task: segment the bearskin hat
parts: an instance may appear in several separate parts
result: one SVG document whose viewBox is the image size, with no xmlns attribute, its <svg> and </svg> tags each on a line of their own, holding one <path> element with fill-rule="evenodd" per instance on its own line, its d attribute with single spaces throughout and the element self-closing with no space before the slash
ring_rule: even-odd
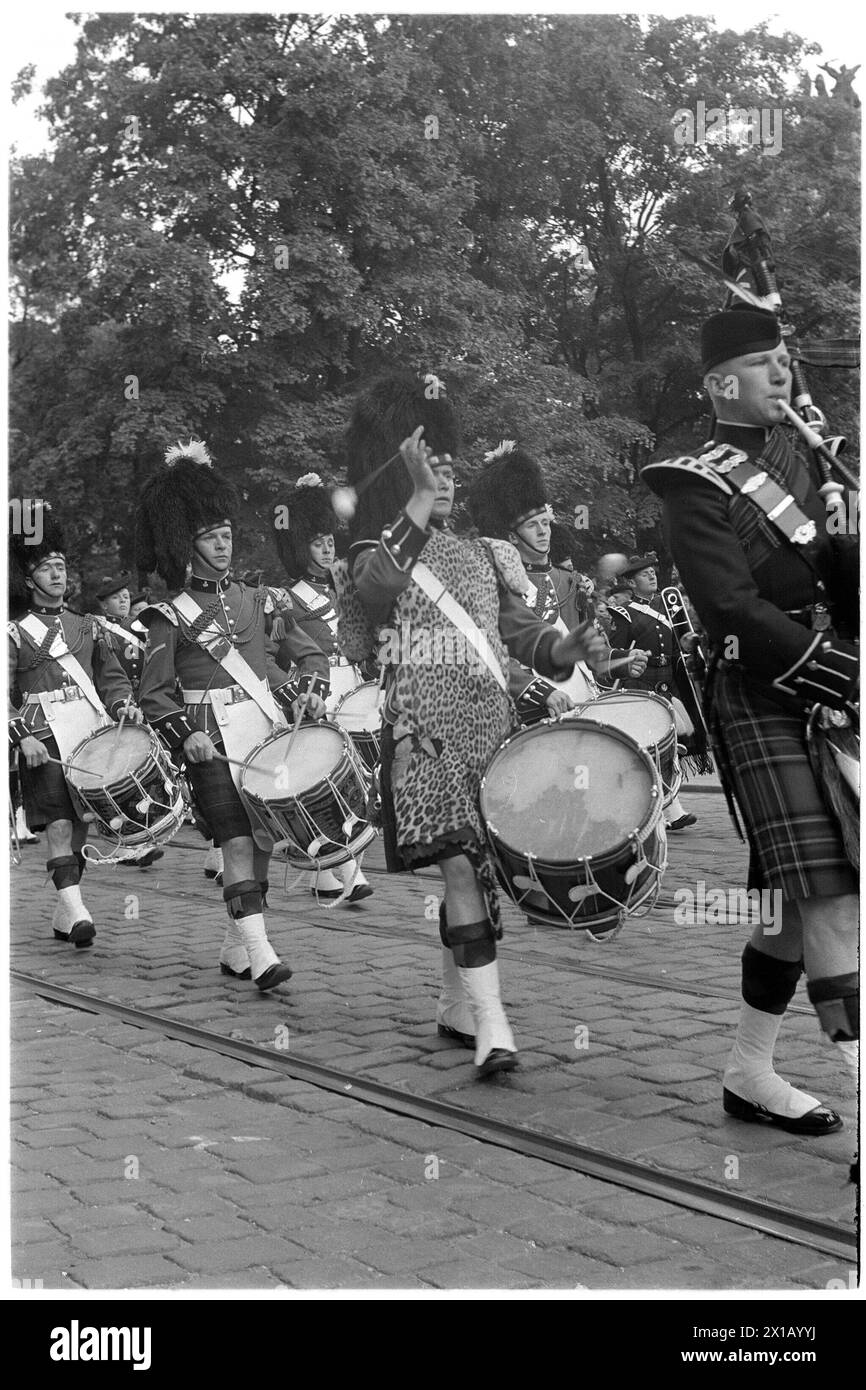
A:
<svg viewBox="0 0 866 1390">
<path fill-rule="evenodd" d="M 356 400 L 344 441 L 348 485 L 357 491 L 357 503 L 351 527 L 352 539 L 377 537 L 382 528 L 391 522 L 412 493 L 412 481 L 399 457 L 368 488 L 363 486 L 365 480 L 397 453 L 402 442 L 420 426 L 424 428 L 424 441 L 438 455 L 450 454 L 453 459 L 461 450 L 460 422 L 456 408 L 448 398 L 444 384 L 435 377 L 403 371 L 394 371 L 377 378 Z"/>
<path fill-rule="evenodd" d="M 275 525 L 275 536 L 277 552 L 289 578 L 296 579 L 305 573 L 309 565 L 308 545 L 317 535 L 334 534 L 338 524 L 332 507 L 330 494 L 317 473 L 309 473 L 298 480 L 285 505 L 288 525 Z"/>
<path fill-rule="evenodd" d="M 65 542 L 62 528 L 52 512 L 49 504 L 38 499 L 30 503 L 25 502 L 20 513 L 16 502 L 11 505 L 9 515 L 9 595 L 10 613 L 19 614 L 26 608 L 30 598 L 30 592 L 25 582 L 31 572 L 52 555 L 66 555 Z"/>
<path fill-rule="evenodd" d="M 183 587 L 195 536 L 205 530 L 234 521 L 239 504 L 237 491 L 232 484 L 214 469 L 208 450 L 202 442 L 191 440 L 187 445 L 179 444 L 167 449 L 164 465 L 154 473 L 141 490 L 136 511 L 136 558 L 140 574 L 158 573 L 171 590 Z"/>
<path fill-rule="evenodd" d="M 506 539 L 520 520 L 546 508 L 548 504 L 541 468 L 534 459 L 513 440 L 505 440 L 495 449 L 485 455 L 485 466 L 471 484 L 468 501 L 473 521 L 482 535 Z"/>
</svg>

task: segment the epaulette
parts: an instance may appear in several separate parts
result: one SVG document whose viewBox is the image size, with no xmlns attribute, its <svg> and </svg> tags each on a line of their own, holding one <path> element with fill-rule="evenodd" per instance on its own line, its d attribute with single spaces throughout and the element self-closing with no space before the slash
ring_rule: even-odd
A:
<svg viewBox="0 0 866 1390">
<path fill-rule="evenodd" d="M 168 602 L 158 602 L 150 604 L 139 613 L 137 619 L 149 631 L 149 625 L 155 616 L 160 615 L 167 619 L 175 626 L 179 626 L 179 617 L 172 604 Z"/>
<path fill-rule="evenodd" d="M 613 613 L 626 620 L 630 623 L 632 622 L 631 616 L 627 609 L 620 606 L 608 603 L 608 611 Z"/>
<path fill-rule="evenodd" d="M 727 483 L 722 475 L 747 458 L 742 452 L 723 444 L 711 449 L 709 453 L 696 456 L 681 456 L 648 464 L 640 470 L 641 476 L 648 487 L 659 495 L 663 495 L 674 473 L 686 473 L 712 484 L 729 496 L 734 495 L 734 489 Z"/>
<path fill-rule="evenodd" d="M 21 636 L 17 624 L 13 621 L 7 622 L 7 634 L 12 639 L 16 646 L 20 649 L 21 645 Z"/>
</svg>

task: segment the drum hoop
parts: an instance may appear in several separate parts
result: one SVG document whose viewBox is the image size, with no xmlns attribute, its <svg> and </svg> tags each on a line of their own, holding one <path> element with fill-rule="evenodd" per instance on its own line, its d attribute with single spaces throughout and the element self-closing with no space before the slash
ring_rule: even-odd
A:
<svg viewBox="0 0 866 1390">
<path fill-rule="evenodd" d="M 246 785 L 246 776 L 251 767 L 253 759 L 269 744 L 281 741 L 286 737 L 287 730 L 279 730 L 274 733 L 250 750 L 240 775 L 240 789 L 243 796 L 247 797 L 257 805 L 281 807 L 299 803 L 301 798 L 310 797 L 326 788 L 330 779 L 350 765 L 355 766 L 355 761 L 347 733 L 331 721 L 322 720 L 315 726 L 310 727 L 333 729 L 341 737 L 343 748 L 340 760 L 323 778 L 294 795 L 287 792 L 283 794 L 286 799 L 279 802 L 273 799 L 267 799 L 252 791 Z"/>
<path fill-rule="evenodd" d="M 647 748 L 658 748 L 665 754 L 671 744 L 676 744 L 677 738 L 676 722 L 671 702 L 656 692 L 623 690 L 606 692 L 593 701 L 577 707 L 578 711 L 591 707 L 599 707 L 605 704 L 612 704 L 619 700 L 634 705 L 647 701 L 664 706 L 668 721 L 668 726 L 663 737 L 651 744 L 646 745 Z M 592 723 L 615 728 L 620 726 L 587 716 Z"/>
</svg>

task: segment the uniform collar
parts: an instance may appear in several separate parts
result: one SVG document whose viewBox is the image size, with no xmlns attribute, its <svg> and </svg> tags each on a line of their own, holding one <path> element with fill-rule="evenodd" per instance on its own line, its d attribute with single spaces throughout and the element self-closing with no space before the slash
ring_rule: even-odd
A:
<svg viewBox="0 0 866 1390">
<path fill-rule="evenodd" d="M 750 450 L 763 448 L 771 431 L 761 426 L 751 426 L 727 423 L 716 421 L 713 437 L 715 441 Z"/>
<path fill-rule="evenodd" d="M 524 567 L 528 573 L 544 573 L 549 572 L 552 568 L 549 558 L 546 561 L 538 563 L 528 562 L 524 561 Z"/>
<path fill-rule="evenodd" d="M 31 601 L 28 606 L 28 611 L 41 616 L 59 617 L 67 609 L 64 602 L 58 607 L 47 607 Z"/>
<path fill-rule="evenodd" d="M 325 589 L 330 588 L 330 582 L 328 577 L 311 574 L 308 570 L 303 577 L 305 581 L 314 587 Z"/>
<path fill-rule="evenodd" d="M 194 592 L 209 593 L 225 593 L 230 588 L 232 581 L 229 573 L 217 580 L 206 579 L 193 574 L 190 579 L 188 587 Z"/>
</svg>

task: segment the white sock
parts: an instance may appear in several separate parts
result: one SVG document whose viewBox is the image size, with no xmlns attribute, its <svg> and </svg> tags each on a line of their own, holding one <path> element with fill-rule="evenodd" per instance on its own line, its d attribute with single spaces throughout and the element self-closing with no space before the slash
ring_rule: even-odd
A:
<svg viewBox="0 0 866 1390">
<path fill-rule="evenodd" d="M 340 882 L 343 888 L 349 891 L 357 886 L 368 882 L 361 869 L 359 860 L 351 859 L 344 864 L 336 867 L 332 872 Z"/>
<path fill-rule="evenodd" d="M 319 892 L 341 892 L 343 885 L 332 870 L 322 870 L 317 872 L 312 872 L 309 876 L 309 885 L 312 890 Z"/>
<path fill-rule="evenodd" d="M 464 995 L 460 971 L 456 964 L 453 952 L 443 944 L 441 948 L 442 986 L 436 1010 L 436 1022 L 466 1035 L 475 1036 L 475 1027 L 471 1008 Z"/>
<path fill-rule="evenodd" d="M 472 968 L 458 967 L 460 980 L 464 993 L 470 1004 L 476 1038 L 475 1065 L 481 1066 L 492 1050 L 501 1048 L 510 1052 L 517 1052 L 511 1029 L 501 1002 L 499 984 L 498 964 L 495 960 L 487 965 Z"/>
<path fill-rule="evenodd" d="M 859 1040 L 837 1040 L 834 1045 L 838 1048 L 845 1065 L 856 1083 L 858 1079 L 859 1065 Z"/>
<path fill-rule="evenodd" d="M 250 961 L 243 937 L 235 921 L 231 918 L 227 927 L 223 945 L 219 955 L 219 961 L 234 971 L 239 974 L 250 967 Z"/>
<path fill-rule="evenodd" d="M 73 927 L 80 922 L 92 922 L 91 916 L 83 902 L 79 884 L 57 890 L 57 901 L 52 922 L 52 929 L 61 931 L 65 935 L 69 935 Z"/>
<path fill-rule="evenodd" d="M 679 795 L 670 802 L 665 811 L 665 816 L 667 823 L 671 823 L 679 819 L 687 814 L 680 800 Z"/>
<path fill-rule="evenodd" d="M 221 848 L 213 846 L 207 851 L 204 868 L 210 870 L 217 872 L 222 872 L 224 867 L 223 860 L 223 856 Z"/>
<path fill-rule="evenodd" d="M 741 1098 L 763 1106 L 773 1113 L 788 1118 L 799 1118 L 821 1104 L 819 1100 L 797 1089 L 775 1073 L 773 1066 L 773 1052 L 783 1016 L 757 1010 L 742 1001 L 737 1033 L 724 1075 L 724 1086 Z"/>
<path fill-rule="evenodd" d="M 279 963 L 279 958 L 268 939 L 266 933 L 264 918 L 262 912 L 235 919 L 235 924 L 248 956 L 253 980 L 257 979 L 271 966 Z"/>
</svg>

